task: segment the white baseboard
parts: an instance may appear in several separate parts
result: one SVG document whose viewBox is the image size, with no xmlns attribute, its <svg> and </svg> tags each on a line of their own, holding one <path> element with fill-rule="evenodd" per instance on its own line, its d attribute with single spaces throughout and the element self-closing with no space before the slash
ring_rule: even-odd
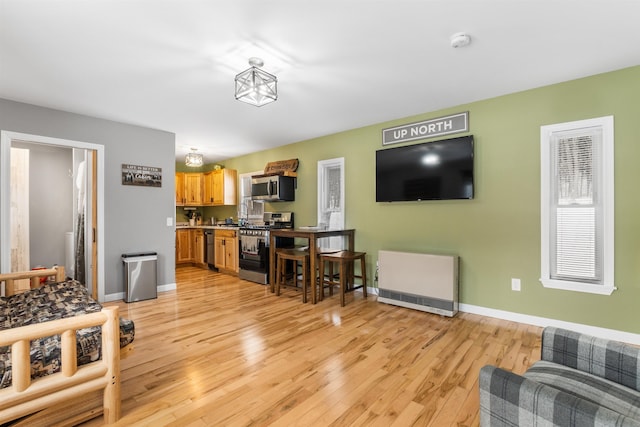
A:
<svg viewBox="0 0 640 427">
<path fill-rule="evenodd" d="M 124 299 L 124 292 L 120 292 L 118 293 L 106 294 L 105 297 L 105 302 L 109 302 L 113 301 L 122 300 Z M 157 292 L 165 292 L 169 291 L 176 290 L 177 286 L 176 283 L 169 283 L 171 284 L 158 285 L 157 288 Z"/>
<path fill-rule="evenodd" d="M 177 284 L 175 283 L 171 283 L 169 284 L 159 285 L 157 289 L 159 293 L 160 292 L 165 292 L 175 290 L 177 289 Z"/>
<path fill-rule="evenodd" d="M 543 327 L 548 326 L 553 326 L 608 339 L 624 342 L 636 345 L 640 345 L 640 334 L 636 334 L 622 331 L 563 321 L 559 320 L 528 315 L 466 304 L 459 303 L 459 311 L 469 313 L 511 321 Z"/>
</svg>

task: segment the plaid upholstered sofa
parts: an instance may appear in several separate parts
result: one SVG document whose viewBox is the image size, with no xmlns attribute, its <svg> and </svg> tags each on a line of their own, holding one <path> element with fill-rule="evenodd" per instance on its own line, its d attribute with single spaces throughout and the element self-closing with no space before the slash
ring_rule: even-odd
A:
<svg viewBox="0 0 640 427">
<path fill-rule="evenodd" d="M 7 297 L 0 297 L 0 330 L 20 327 L 68 317 L 100 311 L 103 306 L 91 298 L 85 286 L 73 279 L 57 283 L 50 283 L 23 293 Z M 60 371 L 61 346 L 60 335 L 31 340 L 30 357 L 32 379 Z M 97 326 L 77 331 L 77 354 L 78 366 L 97 360 L 101 357 L 101 329 Z M 12 377 L 11 366 L 11 346 L 0 347 L 0 389 L 10 386 Z M 133 341 L 135 333 L 134 322 L 120 317 L 120 348 L 124 347 Z"/>
<path fill-rule="evenodd" d="M 541 360 L 533 364 L 523 376 L 489 365 L 482 368 L 479 376 L 480 398 L 480 425 L 484 427 L 491 426 L 640 426 L 640 349 L 614 341 L 591 336 L 553 327 L 543 329 L 542 339 Z"/>
</svg>

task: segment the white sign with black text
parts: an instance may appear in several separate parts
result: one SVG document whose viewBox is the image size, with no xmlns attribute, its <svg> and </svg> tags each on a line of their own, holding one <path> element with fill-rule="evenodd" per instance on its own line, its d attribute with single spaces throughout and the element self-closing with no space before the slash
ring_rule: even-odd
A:
<svg viewBox="0 0 640 427">
<path fill-rule="evenodd" d="M 390 128 L 383 129 L 382 134 L 382 145 L 386 145 L 450 134 L 465 132 L 469 130 L 468 121 L 469 112 L 464 112 L 452 115 Z"/>
</svg>

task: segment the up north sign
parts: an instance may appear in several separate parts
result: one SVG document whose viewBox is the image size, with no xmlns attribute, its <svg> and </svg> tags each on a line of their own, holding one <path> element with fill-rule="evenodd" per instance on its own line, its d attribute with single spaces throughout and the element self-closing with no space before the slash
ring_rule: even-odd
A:
<svg viewBox="0 0 640 427">
<path fill-rule="evenodd" d="M 468 131 L 468 112 L 465 112 L 456 114 L 420 122 L 384 129 L 382 132 L 382 145 L 386 145 L 403 142 L 462 132 Z"/>
</svg>

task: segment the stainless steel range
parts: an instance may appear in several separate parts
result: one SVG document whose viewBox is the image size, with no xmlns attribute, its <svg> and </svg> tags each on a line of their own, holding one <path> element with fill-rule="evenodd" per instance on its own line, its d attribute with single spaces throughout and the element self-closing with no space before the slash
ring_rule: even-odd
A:
<svg viewBox="0 0 640 427">
<path fill-rule="evenodd" d="M 269 230 L 275 228 L 293 228 L 293 212 L 265 212 L 263 216 L 263 222 L 259 224 L 242 225 L 239 230 L 239 277 L 243 279 L 252 281 L 263 284 L 268 284 L 269 272 Z M 281 247 L 293 247 L 294 243 L 293 238 L 276 238 L 276 246 Z"/>
</svg>

